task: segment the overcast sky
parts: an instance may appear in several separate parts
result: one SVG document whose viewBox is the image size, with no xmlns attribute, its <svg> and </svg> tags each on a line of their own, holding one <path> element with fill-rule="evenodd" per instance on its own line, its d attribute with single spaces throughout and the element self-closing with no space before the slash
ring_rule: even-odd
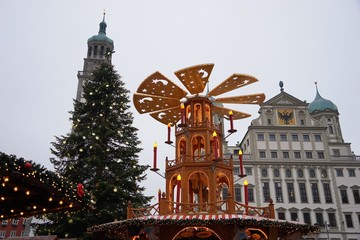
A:
<svg viewBox="0 0 360 240">
<path fill-rule="evenodd" d="M 55 136 L 69 133 L 70 125 L 68 111 L 73 110 L 73 100 L 76 96 L 77 82 L 77 71 L 83 70 L 83 60 L 87 51 L 87 39 L 97 34 L 104 8 L 106 12 L 107 36 L 114 40 L 116 52 L 113 56 L 113 63 L 132 95 L 144 79 L 155 71 L 159 71 L 182 87 L 173 73 L 177 70 L 189 66 L 206 63 L 215 63 L 210 80 L 210 90 L 233 73 L 244 73 L 258 78 L 259 82 L 231 92 L 232 96 L 264 92 L 268 100 L 280 92 L 279 81 L 283 81 L 286 92 L 301 100 L 313 101 L 316 93 L 314 82 L 318 82 L 319 91 L 323 98 L 333 101 L 338 107 L 344 140 L 350 143 L 354 152 L 360 156 L 359 120 L 360 116 L 359 98 L 360 62 L 360 0 L 319 0 L 233 1 L 193 0 L 171 1 L 167 0 L 120 1 L 60 0 L 56 1 L 38 0 L 27 1 L 13 0 L 0 0 L 0 24 L 1 28 L 0 47 L 0 151 L 33 160 L 53 170 L 49 160 L 51 143 Z M 152 145 L 157 140 L 160 171 L 164 171 L 164 157 L 174 158 L 173 148 L 165 144 L 167 133 L 166 126 L 156 121 L 148 115 L 139 115 L 131 102 L 135 125 L 144 150 L 140 154 L 140 163 L 152 165 Z M 240 141 L 252 119 L 256 118 L 259 107 L 255 105 L 227 105 L 235 109 L 252 114 L 250 118 L 234 122 L 237 133 L 228 138 L 230 146 Z M 148 195 L 156 195 L 159 188 L 164 189 L 165 183 L 161 177 L 149 171 L 146 186 Z"/>
</svg>

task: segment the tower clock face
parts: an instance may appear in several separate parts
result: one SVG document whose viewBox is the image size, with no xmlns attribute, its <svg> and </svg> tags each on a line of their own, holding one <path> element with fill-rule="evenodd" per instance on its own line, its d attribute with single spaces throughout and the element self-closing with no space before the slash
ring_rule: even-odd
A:
<svg viewBox="0 0 360 240">
<path fill-rule="evenodd" d="M 292 109 L 279 109 L 278 112 L 278 121 L 280 125 L 295 125 L 295 121 L 294 112 Z"/>
</svg>

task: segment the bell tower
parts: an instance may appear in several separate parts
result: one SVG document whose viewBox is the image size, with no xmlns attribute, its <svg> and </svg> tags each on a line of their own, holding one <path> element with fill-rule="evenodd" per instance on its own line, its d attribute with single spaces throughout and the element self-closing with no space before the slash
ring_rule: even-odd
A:
<svg viewBox="0 0 360 240">
<path fill-rule="evenodd" d="M 104 13 L 102 22 L 100 22 L 99 27 L 99 31 L 97 35 L 95 35 L 88 39 L 87 44 L 88 45 L 87 56 L 84 60 L 84 64 L 83 71 L 78 71 L 78 84 L 76 100 L 83 101 L 82 95 L 84 82 L 91 76 L 91 72 L 93 72 L 103 61 L 107 60 L 111 62 L 112 53 L 114 53 L 114 45 L 113 40 L 106 36 L 106 31 L 107 25 L 105 21 L 105 13 Z"/>
</svg>

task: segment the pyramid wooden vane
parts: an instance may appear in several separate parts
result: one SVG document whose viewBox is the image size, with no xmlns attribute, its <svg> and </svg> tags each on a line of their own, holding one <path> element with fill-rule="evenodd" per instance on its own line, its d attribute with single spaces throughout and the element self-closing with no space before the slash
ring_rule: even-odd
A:
<svg viewBox="0 0 360 240">
<path fill-rule="evenodd" d="M 147 113 L 158 121 L 164 124 L 170 124 L 173 126 L 181 119 L 180 109 L 181 99 L 189 97 L 186 91 L 182 89 L 165 76 L 159 72 L 155 72 L 148 77 L 141 83 L 133 97 L 135 107 L 140 114 Z M 212 90 L 205 95 L 211 102 L 239 104 L 260 104 L 266 99 L 263 93 L 229 97 L 219 98 L 213 97 L 248 85 L 259 81 L 254 77 L 242 74 L 233 74 L 226 79 Z M 205 88 L 208 83 L 214 64 L 201 64 L 182 69 L 175 72 L 177 77 L 186 88 L 190 94 L 197 95 L 204 92 Z M 245 113 L 230 109 L 213 104 L 213 112 L 218 114 L 229 120 L 229 110 L 233 113 L 232 118 L 235 120 L 250 117 L 250 114 Z"/>
</svg>

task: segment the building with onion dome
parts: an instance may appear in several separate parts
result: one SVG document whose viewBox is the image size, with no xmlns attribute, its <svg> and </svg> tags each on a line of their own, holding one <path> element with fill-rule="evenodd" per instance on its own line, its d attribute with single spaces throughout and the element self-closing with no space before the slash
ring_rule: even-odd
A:
<svg viewBox="0 0 360 240">
<path fill-rule="evenodd" d="M 351 143 L 345 142 L 342 135 L 338 108 L 333 102 L 322 97 L 316 85 L 316 97 L 310 104 L 295 97 L 284 91 L 283 84 L 280 81 L 280 93 L 261 104 L 258 117 L 252 121 L 245 135 L 237 146 L 229 147 L 230 153 L 237 154 L 241 147 L 243 155 L 244 172 L 249 183 L 249 203 L 259 206 L 273 199 L 276 206 L 275 211 L 276 218 L 318 225 L 320 226 L 320 232 L 306 236 L 302 239 L 346 239 L 351 240 L 360 239 L 360 156 L 356 156 L 351 149 Z M 243 180 L 236 178 L 235 183 L 235 196 L 239 201 L 243 196 Z M 239 161 L 234 161 L 235 177 L 239 172 Z"/>
</svg>

